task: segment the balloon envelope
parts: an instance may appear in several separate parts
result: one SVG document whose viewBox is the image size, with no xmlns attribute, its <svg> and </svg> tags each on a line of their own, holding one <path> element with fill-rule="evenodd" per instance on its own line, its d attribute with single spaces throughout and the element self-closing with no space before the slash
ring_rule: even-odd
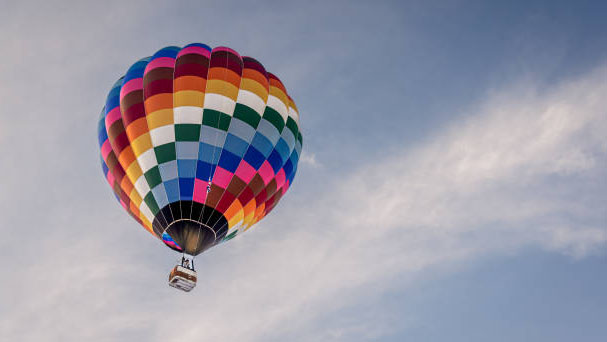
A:
<svg viewBox="0 0 607 342">
<path fill-rule="evenodd" d="M 267 215 L 277 204 L 293 182 L 302 145 L 298 110 L 278 77 L 266 71 L 262 64 L 250 57 L 242 57 L 235 51 L 226 47 L 211 48 L 203 44 L 191 44 L 184 47 L 165 47 L 150 57 L 139 60 L 110 89 L 98 125 L 98 134 L 103 172 L 118 201 L 133 218 L 172 249 L 192 255 L 197 255 L 213 245 L 226 241 L 243 232 Z"/>
</svg>

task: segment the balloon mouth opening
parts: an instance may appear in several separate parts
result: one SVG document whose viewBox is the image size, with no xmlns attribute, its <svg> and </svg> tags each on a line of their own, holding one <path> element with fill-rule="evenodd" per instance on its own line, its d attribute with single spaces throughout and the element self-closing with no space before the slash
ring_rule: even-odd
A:
<svg viewBox="0 0 607 342">
<path fill-rule="evenodd" d="M 224 238 L 227 233 L 228 227 L 228 222 L 223 213 L 212 207 L 198 202 L 181 200 L 166 205 L 156 213 L 153 223 L 153 227 L 155 235 L 162 240 L 166 246 L 178 252 L 193 255 L 198 255 Z"/>
<path fill-rule="evenodd" d="M 209 226 L 191 219 L 180 219 L 171 223 L 162 234 L 163 242 L 168 246 L 180 252 L 192 255 L 198 255 L 213 245 L 217 237 L 215 231 Z"/>
</svg>

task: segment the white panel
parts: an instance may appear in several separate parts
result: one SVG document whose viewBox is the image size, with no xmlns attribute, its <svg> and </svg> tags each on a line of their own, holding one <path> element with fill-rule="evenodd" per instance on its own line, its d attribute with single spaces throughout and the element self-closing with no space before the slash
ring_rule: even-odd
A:
<svg viewBox="0 0 607 342">
<path fill-rule="evenodd" d="M 143 173 L 147 172 L 150 169 L 158 164 L 157 161 L 154 149 L 150 148 L 139 156 L 137 157 L 137 161 L 141 168 Z"/>
<path fill-rule="evenodd" d="M 154 215 L 152 213 L 150 209 L 145 201 L 142 201 L 140 206 L 139 209 L 142 214 L 152 223 L 154 219 Z"/>
<path fill-rule="evenodd" d="M 150 131 L 151 138 L 154 146 L 159 146 L 171 142 L 175 142 L 175 129 L 173 124 L 170 124 L 156 128 Z"/>
<path fill-rule="evenodd" d="M 299 126 L 299 114 L 295 109 L 294 107 L 290 106 L 289 107 L 289 115 Z"/>
<path fill-rule="evenodd" d="M 174 113 L 174 118 L 175 124 L 202 124 L 203 109 L 199 107 L 191 106 L 184 106 L 180 107 L 176 107 L 173 109 Z"/>
<path fill-rule="evenodd" d="M 263 115 L 266 105 L 262 98 L 261 98 L 254 93 L 246 90 L 240 90 L 238 95 L 237 102 L 245 105 L 251 108 L 256 111 L 259 115 Z"/>
<path fill-rule="evenodd" d="M 229 115 L 232 116 L 235 106 L 235 101 L 225 96 L 211 93 L 207 93 L 205 96 L 205 102 L 204 107 L 210 109 L 216 110 Z"/>
<path fill-rule="evenodd" d="M 286 121 L 288 117 L 288 110 L 286 106 L 281 100 L 276 97 L 272 95 L 269 95 L 268 100 L 267 106 L 271 107 L 272 108 L 278 112 L 283 118 Z"/>
<path fill-rule="evenodd" d="M 144 175 L 141 175 L 134 185 L 139 194 L 140 194 L 141 198 L 144 198 L 150 190 L 149 186 L 146 179 Z"/>
</svg>

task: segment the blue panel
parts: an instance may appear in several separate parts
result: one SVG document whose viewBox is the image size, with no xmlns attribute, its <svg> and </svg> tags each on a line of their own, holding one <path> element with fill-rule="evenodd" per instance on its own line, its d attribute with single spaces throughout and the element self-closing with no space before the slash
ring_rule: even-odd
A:
<svg viewBox="0 0 607 342">
<path fill-rule="evenodd" d="M 258 133 L 257 132 L 251 144 L 251 146 L 255 148 L 261 153 L 265 156 L 269 156 L 274 147 L 274 145 L 264 136 Z"/>
<path fill-rule="evenodd" d="M 283 165 L 283 161 L 281 157 L 278 152 L 275 149 L 268 158 L 268 162 L 269 162 L 276 175 Z"/>
<path fill-rule="evenodd" d="M 174 179 L 168 181 L 164 183 L 165 188 L 169 202 L 172 203 L 178 201 L 180 196 L 179 195 L 179 183 L 178 179 Z"/>
<path fill-rule="evenodd" d="M 225 131 L 217 129 L 213 127 L 202 125 L 200 135 L 199 141 L 208 144 L 206 145 L 217 146 L 222 147 L 224 141 L 227 133 Z"/>
<path fill-rule="evenodd" d="M 199 47 L 201 47 L 209 51 L 210 53 L 212 50 L 212 48 L 205 44 L 199 43 L 192 43 L 185 46 L 184 47 L 184 48 L 192 46 Z"/>
<path fill-rule="evenodd" d="M 288 160 L 283 167 L 285 171 L 285 174 L 287 177 L 288 180 L 290 176 L 292 171 L 293 171 L 293 165 L 291 161 L 292 160 Z"/>
<path fill-rule="evenodd" d="M 177 166 L 177 162 L 174 160 L 169 162 L 163 163 L 158 165 L 159 170 L 162 180 L 166 182 L 166 181 L 177 178 L 178 176 Z"/>
<path fill-rule="evenodd" d="M 98 134 L 98 138 L 100 147 L 102 146 L 105 141 L 109 139 L 106 132 L 105 123 L 103 123 L 103 125 L 99 131 Z"/>
<path fill-rule="evenodd" d="M 271 143 L 273 145 L 275 145 L 277 141 L 280 136 L 280 132 L 277 130 L 275 126 L 268 121 L 264 119 L 262 119 L 259 124 L 257 128 L 257 134 L 261 134 L 267 138 Z"/>
<path fill-rule="evenodd" d="M 214 173 L 215 165 L 212 165 L 208 163 L 202 161 L 198 161 L 197 163 L 196 178 L 202 180 L 207 181 L 212 173 Z"/>
<path fill-rule="evenodd" d="M 170 46 L 163 48 L 155 53 L 152 57 L 152 60 L 157 58 L 164 57 L 176 58 L 177 54 L 181 49 L 180 47 L 173 46 Z"/>
<path fill-rule="evenodd" d="M 237 118 L 233 117 L 231 120 L 228 132 L 232 134 L 237 136 L 248 143 L 252 140 L 255 133 L 255 129 L 248 124 L 244 122 Z"/>
<path fill-rule="evenodd" d="M 259 169 L 265 160 L 265 159 L 264 155 L 252 146 L 251 146 L 246 153 L 243 159 L 246 161 L 257 170 Z"/>
<path fill-rule="evenodd" d="M 295 145 L 295 141 L 296 141 L 295 137 L 292 133 L 290 129 L 284 129 L 282 133 L 281 132 L 281 137 L 286 143 L 288 147 L 289 151 L 293 150 Z"/>
<path fill-rule="evenodd" d="M 291 152 L 286 142 L 281 138 L 276 145 L 275 149 L 280 155 L 283 161 L 288 159 L 288 158 L 291 153 Z"/>
<path fill-rule="evenodd" d="M 193 197 L 194 182 L 194 178 L 179 178 L 180 195 L 180 199 L 183 200 L 191 200 Z"/>
<path fill-rule="evenodd" d="M 199 143 L 199 148 L 198 159 L 207 163 L 216 165 L 219 159 L 221 150 L 220 149 L 210 145 L 203 143 Z"/>
<path fill-rule="evenodd" d="M 250 144 L 234 135 L 230 134 L 228 134 L 223 148 L 228 151 L 237 156 L 243 156 L 247 149 L 249 145 Z"/>
<path fill-rule="evenodd" d="M 160 184 L 153 188 L 152 191 L 153 196 L 160 208 L 162 208 L 168 204 L 164 186 L 162 182 Z"/>
<path fill-rule="evenodd" d="M 199 142 L 191 142 L 177 141 L 175 145 L 176 147 L 176 156 L 178 160 L 185 159 L 191 159 L 196 160 L 198 156 Z"/>
<path fill-rule="evenodd" d="M 102 158 L 102 169 L 105 176 L 106 174 L 106 177 L 109 171 L 109 169 L 105 162 L 104 162 Z"/>
<path fill-rule="evenodd" d="M 144 73 L 145 68 L 149 62 L 151 57 L 146 57 L 133 64 L 129 69 L 126 74 L 124 78 L 124 83 L 126 83 L 131 80 L 133 79 L 142 78 Z"/>
<path fill-rule="evenodd" d="M 219 166 L 233 173 L 235 172 L 242 159 L 241 157 L 237 156 L 226 150 L 224 150 L 221 156 L 221 158 L 219 162 Z"/>
<path fill-rule="evenodd" d="M 193 178 L 195 177 L 197 161 L 195 159 L 193 160 L 187 159 L 185 160 L 179 160 L 177 161 L 178 171 L 178 177 L 181 178 Z"/>
</svg>

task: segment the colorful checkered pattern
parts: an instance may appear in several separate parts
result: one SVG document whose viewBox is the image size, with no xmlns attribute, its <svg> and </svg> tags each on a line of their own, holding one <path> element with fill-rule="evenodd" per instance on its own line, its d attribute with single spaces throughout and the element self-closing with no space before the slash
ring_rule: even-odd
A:
<svg viewBox="0 0 607 342">
<path fill-rule="evenodd" d="M 230 239 L 254 225 L 274 208 L 293 182 L 302 145 L 298 111 L 282 82 L 253 58 L 240 56 L 236 51 L 226 47 L 211 48 L 203 44 L 191 44 L 184 47 L 165 47 L 150 57 L 139 60 L 129 68 L 125 76 L 117 81 L 109 92 L 99 123 L 99 142 L 101 150 L 103 172 L 121 205 L 141 224 L 173 249 L 180 250 L 176 237 L 167 236 L 167 228 L 173 222 L 183 219 L 193 220 L 212 228 L 216 237 L 215 244 Z"/>
</svg>

